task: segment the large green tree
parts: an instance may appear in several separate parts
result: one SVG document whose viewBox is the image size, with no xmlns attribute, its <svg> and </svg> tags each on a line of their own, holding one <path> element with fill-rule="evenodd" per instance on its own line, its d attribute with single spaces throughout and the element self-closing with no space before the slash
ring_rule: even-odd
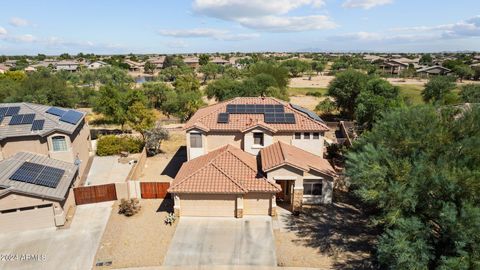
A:
<svg viewBox="0 0 480 270">
<path fill-rule="evenodd" d="M 448 76 L 435 76 L 428 81 L 425 85 L 425 87 L 421 94 L 425 102 L 442 103 L 446 103 L 451 97 L 452 91 L 456 86 L 455 82 L 455 78 Z"/>
<path fill-rule="evenodd" d="M 370 132 L 364 133 L 347 156 L 346 172 L 355 193 L 365 202 L 378 209 L 375 221 L 384 227 L 385 231 L 379 239 L 377 253 L 379 262 L 387 269 L 480 269 L 480 166 L 480 107 L 474 105 L 471 110 L 461 111 L 448 107 L 436 108 L 430 105 L 416 107 L 404 107 L 387 112 Z"/>
<path fill-rule="evenodd" d="M 369 79 L 368 75 L 356 70 L 350 69 L 343 72 L 338 73 L 334 79 L 330 83 L 328 87 L 328 95 L 334 97 L 336 103 L 338 108 L 347 116 L 353 118 L 354 116 L 356 104 L 356 100 L 359 94 L 366 89 L 366 86 Z"/>
<path fill-rule="evenodd" d="M 473 76 L 475 75 L 474 71 L 470 66 L 463 64 L 459 65 L 458 65 L 453 68 L 453 72 L 459 77 L 461 83 L 463 80 L 464 79 L 468 79 Z"/>
<path fill-rule="evenodd" d="M 461 87 L 460 96 L 463 101 L 469 103 L 480 103 L 480 84 L 466 84 Z"/>
</svg>

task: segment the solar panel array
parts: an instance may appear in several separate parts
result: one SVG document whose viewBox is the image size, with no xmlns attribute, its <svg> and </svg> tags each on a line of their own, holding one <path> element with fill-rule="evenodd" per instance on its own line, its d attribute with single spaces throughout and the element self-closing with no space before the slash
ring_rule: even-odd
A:
<svg viewBox="0 0 480 270">
<path fill-rule="evenodd" d="M 0 110 L 0 122 L 7 116 L 12 116 L 18 114 L 19 110 L 20 112 L 20 107 L 16 106 L 14 107 L 1 107 Z"/>
<path fill-rule="evenodd" d="M 32 124 L 35 117 L 35 114 L 16 114 L 18 115 L 13 115 L 9 123 L 9 125 L 17 125 L 28 124 Z"/>
<path fill-rule="evenodd" d="M 217 122 L 220 123 L 228 123 L 229 117 L 229 113 L 219 113 L 218 116 Z"/>
<path fill-rule="evenodd" d="M 82 119 L 83 115 L 83 114 L 77 111 L 73 110 L 68 110 L 60 119 L 60 121 L 66 122 L 72 124 L 76 124 Z"/>
<path fill-rule="evenodd" d="M 284 106 L 275 104 L 228 104 L 226 107 L 226 113 L 218 113 L 217 123 L 228 123 L 229 118 L 229 114 L 264 114 L 264 118 L 266 123 L 278 123 L 295 124 L 295 115 L 292 113 L 285 113 Z"/>
<path fill-rule="evenodd" d="M 33 121 L 31 130 L 34 131 L 44 130 L 43 129 L 45 121 L 46 120 L 41 119 L 42 120 L 35 120 Z"/>
<path fill-rule="evenodd" d="M 317 121 L 324 123 L 324 121 L 314 112 L 304 108 L 294 104 L 289 104 L 295 109 L 301 112 L 306 114 L 311 118 Z"/>
<path fill-rule="evenodd" d="M 28 162 L 24 162 L 10 177 L 11 180 L 33 184 L 47 187 L 52 188 L 56 188 L 58 185 L 65 172 L 64 170 L 40 164 Z"/>
<path fill-rule="evenodd" d="M 60 109 L 56 107 L 51 107 L 45 112 L 56 116 L 58 116 L 62 117 L 66 112 L 65 110 Z"/>
</svg>

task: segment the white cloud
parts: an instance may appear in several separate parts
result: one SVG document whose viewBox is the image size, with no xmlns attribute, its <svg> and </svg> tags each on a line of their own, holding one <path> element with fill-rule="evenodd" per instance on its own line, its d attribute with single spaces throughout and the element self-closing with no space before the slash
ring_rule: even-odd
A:
<svg viewBox="0 0 480 270">
<path fill-rule="evenodd" d="M 195 0 L 193 4 L 193 9 L 195 13 L 223 20 L 236 22 L 245 27 L 262 31 L 283 32 L 305 31 L 309 30 L 328 29 L 336 27 L 336 24 L 330 20 L 328 16 L 322 15 L 296 16 L 289 16 L 288 13 L 303 6 L 318 8 L 324 6 L 325 0 L 278 0 L 274 1 L 256 0 Z"/>
<path fill-rule="evenodd" d="M 0 26 L 0 36 L 6 36 L 8 33 L 6 29 Z"/>
<path fill-rule="evenodd" d="M 348 8 L 357 8 L 370 9 L 377 6 L 385 5 L 393 3 L 393 0 L 346 0 L 342 5 L 343 7 Z"/>
<path fill-rule="evenodd" d="M 197 28 L 195 29 L 169 29 L 171 30 L 165 29 L 159 30 L 160 35 L 173 37 L 180 38 L 212 38 L 217 40 L 234 41 L 249 39 L 251 39 L 259 37 L 259 34 L 253 33 L 232 33 L 227 30 L 208 28 Z"/>
<path fill-rule="evenodd" d="M 328 40 L 342 42 L 361 42 L 366 43 L 370 42 L 381 43 L 404 43 L 402 44 L 426 41 L 436 41 L 452 39 L 476 38 L 480 37 L 480 15 L 466 20 L 451 24 L 446 24 L 430 26 L 419 26 L 396 28 L 390 29 L 390 31 L 381 33 L 373 32 L 361 32 L 341 34 L 329 37 Z"/>
<path fill-rule="evenodd" d="M 187 48 L 188 46 L 188 45 L 185 41 L 181 40 L 174 40 L 166 43 L 167 47 L 176 49 L 183 48 Z"/>
<path fill-rule="evenodd" d="M 26 26 L 30 24 L 28 20 L 22 18 L 16 17 L 12 17 L 9 22 L 11 26 L 19 27 Z"/>
<path fill-rule="evenodd" d="M 22 35 L 15 36 L 12 38 L 16 41 L 28 43 L 31 43 L 37 41 L 37 38 L 34 36 L 30 34 L 26 34 Z"/>
</svg>

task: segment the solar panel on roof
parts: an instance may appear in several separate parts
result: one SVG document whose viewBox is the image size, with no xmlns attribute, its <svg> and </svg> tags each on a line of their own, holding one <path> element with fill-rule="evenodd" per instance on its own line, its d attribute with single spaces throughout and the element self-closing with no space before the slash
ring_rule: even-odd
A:
<svg viewBox="0 0 480 270">
<path fill-rule="evenodd" d="M 0 110 L 0 117 L 4 117 L 7 111 L 8 111 L 8 107 L 1 107 Z"/>
<path fill-rule="evenodd" d="M 19 110 L 20 112 L 20 107 L 16 106 L 14 107 L 8 107 L 8 109 L 6 113 L 5 112 L 5 116 L 12 116 L 18 114 Z"/>
<path fill-rule="evenodd" d="M 45 121 L 46 120 L 40 119 L 42 120 L 34 120 L 32 124 L 32 129 L 31 129 L 32 131 L 43 130 L 44 125 Z"/>
<path fill-rule="evenodd" d="M 65 171 L 60 169 L 35 163 L 28 162 L 24 162 L 10 177 L 11 180 L 49 187 L 54 189 L 58 184 L 62 177 Z"/>
<path fill-rule="evenodd" d="M 21 124 L 32 124 L 35 117 L 35 114 L 24 114 L 22 119 Z"/>
<path fill-rule="evenodd" d="M 66 112 L 65 110 L 60 109 L 56 107 L 51 107 L 45 112 L 47 113 L 58 116 L 62 117 Z"/>
<path fill-rule="evenodd" d="M 295 109 L 301 112 L 306 114 L 311 118 L 317 121 L 324 123 L 324 121 L 314 112 L 297 105 L 290 103 L 291 106 Z"/>
<path fill-rule="evenodd" d="M 66 122 L 74 125 L 78 123 L 81 118 L 82 120 L 83 114 L 77 111 L 72 110 L 68 110 L 60 119 L 60 121 Z"/>
<path fill-rule="evenodd" d="M 218 116 L 217 123 L 228 123 L 229 115 L 228 113 L 219 113 Z"/>
<path fill-rule="evenodd" d="M 11 119 L 10 120 L 9 125 L 20 125 L 22 121 L 23 117 L 23 115 L 13 115 Z"/>
<path fill-rule="evenodd" d="M 275 112 L 284 112 L 284 106 L 282 105 L 274 105 L 274 108 Z"/>
</svg>

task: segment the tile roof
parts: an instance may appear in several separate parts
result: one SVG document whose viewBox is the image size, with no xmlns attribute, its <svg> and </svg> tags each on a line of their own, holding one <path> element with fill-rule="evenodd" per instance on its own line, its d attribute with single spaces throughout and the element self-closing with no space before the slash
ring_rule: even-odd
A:
<svg viewBox="0 0 480 270">
<path fill-rule="evenodd" d="M 17 106 L 21 108 L 18 114 L 35 114 L 35 120 L 45 120 L 45 122 L 42 130 L 36 131 L 31 130 L 32 124 L 13 125 L 9 125 L 11 117 L 6 115 L 2 121 L 0 118 L 0 141 L 6 138 L 28 136 L 39 136 L 43 137 L 55 131 L 62 132 L 68 134 L 73 134 L 78 126 L 82 125 L 83 121 L 81 120 L 75 125 L 58 120 L 62 118 L 45 112 L 51 107 L 49 106 L 28 103 L 0 103 L 0 108 L 5 107 L 13 107 Z M 84 116 L 81 118 L 85 118 L 85 113 L 81 112 Z"/>
<path fill-rule="evenodd" d="M 289 165 L 305 171 L 313 170 L 332 177 L 336 176 L 336 172 L 328 161 L 328 160 L 291 145 L 286 144 L 282 142 L 278 142 L 264 148 L 260 152 L 261 157 L 262 169 L 266 172 L 284 165 Z"/>
<path fill-rule="evenodd" d="M 256 157 L 241 150 L 231 145 L 227 145 L 204 155 L 196 158 L 184 163 L 174 180 L 172 182 L 168 192 L 175 193 L 207 193 L 230 194 L 243 194 L 249 192 L 269 192 L 273 193 L 281 191 L 278 185 L 258 175 Z"/>
<path fill-rule="evenodd" d="M 186 124 L 185 129 L 189 129 L 197 127 L 203 127 L 203 130 L 208 131 L 212 130 L 223 131 L 240 131 L 247 130 L 251 127 L 256 125 L 259 123 L 270 126 L 272 130 L 283 131 L 327 131 L 328 127 L 324 123 L 315 120 L 311 118 L 306 114 L 293 108 L 288 102 L 269 97 L 238 97 L 233 99 L 212 105 L 198 110 Z M 217 123 L 218 113 L 226 112 L 226 106 L 229 104 L 279 104 L 284 106 L 285 113 L 294 113 L 296 121 L 295 124 L 276 123 L 268 124 L 264 123 L 264 114 L 230 114 L 228 123 Z"/>
<path fill-rule="evenodd" d="M 63 201 L 66 197 L 66 195 L 78 171 L 78 167 L 74 164 L 50 158 L 46 156 L 27 152 L 18 152 L 13 156 L 4 160 L 0 161 L 0 187 L 11 192 L 15 192 L 43 198 L 48 198 L 57 201 Z M 56 188 L 52 188 L 28 183 L 11 180 L 9 179 L 24 162 L 26 161 L 40 164 L 64 170 L 65 172 Z"/>
</svg>

